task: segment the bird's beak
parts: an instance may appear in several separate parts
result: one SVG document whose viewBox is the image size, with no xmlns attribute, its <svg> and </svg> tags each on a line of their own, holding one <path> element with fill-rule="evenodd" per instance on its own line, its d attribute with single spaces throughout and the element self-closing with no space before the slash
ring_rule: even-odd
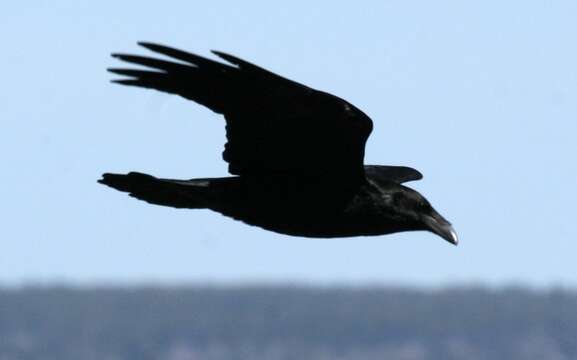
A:
<svg viewBox="0 0 577 360">
<path fill-rule="evenodd" d="M 422 218 L 427 227 L 427 229 L 438 235 L 447 241 L 454 245 L 458 245 L 458 237 L 455 231 L 449 222 L 446 220 L 439 214 L 434 211 L 431 215 L 426 215 Z"/>
</svg>

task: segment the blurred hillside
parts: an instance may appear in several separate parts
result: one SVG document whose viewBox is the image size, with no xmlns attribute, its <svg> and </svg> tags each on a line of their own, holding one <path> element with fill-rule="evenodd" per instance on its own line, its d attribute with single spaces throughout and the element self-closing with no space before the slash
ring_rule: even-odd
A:
<svg viewBox="0 0 577 360">
<path fill-rule="evenodd" d="M 494 290 L 477 288 L 425 291 L 394 288 L 365 288 L 359 289 L 296 287 L 209 288 L 205 287 L 145 288 L 107 288 L 77 289 L 62 287 L 46 288 L 0 289 L 0 360 L 32 360 L 47 359 L 70 360 L 255 360 L 322 360 L 377 360 L 524 359 L 577 360 L 577 293 L 565 291 L 536 292 L 517 288 Z"/>
</svg>

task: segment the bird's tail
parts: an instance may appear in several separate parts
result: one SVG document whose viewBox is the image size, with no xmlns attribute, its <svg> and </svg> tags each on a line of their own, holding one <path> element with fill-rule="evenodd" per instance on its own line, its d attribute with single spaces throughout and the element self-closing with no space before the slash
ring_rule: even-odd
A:
<svg viewBox="0 0 577 360">
<path fill-rule="evenodd" d="M 207 208 L 209 199 L 210 191 L 209 187 L 210 183 L 209 179 L 179 180 L 160 179 L 146 174 L 134 172 L 126 174 L 115 174 L 105 173 L 98 182 L 120 191 L 127 192 L 131 196 L 145 201 L 149 203 L 177 208 L 188 208 L 192 209 Z"/>
</svg>

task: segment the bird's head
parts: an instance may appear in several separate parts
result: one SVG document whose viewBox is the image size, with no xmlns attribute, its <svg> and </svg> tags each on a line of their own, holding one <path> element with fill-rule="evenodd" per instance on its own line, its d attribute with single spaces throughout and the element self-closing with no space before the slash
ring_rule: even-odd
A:
<svg viewBox="0 0 577 360">
<path fill-rule="evenodd" d="M 431 231 L 454 245 L 458 245 L 458 237 L 450 222 L 440 215 L 422 195 L 416 191 L 407 187 L 401 185 L 399 189 L 392 194 L 391 198 L 392 202 L 392 206 L 397 213 L 404 218 L 402 219 L 410 224 L 414 229 Z"/>
</svg>

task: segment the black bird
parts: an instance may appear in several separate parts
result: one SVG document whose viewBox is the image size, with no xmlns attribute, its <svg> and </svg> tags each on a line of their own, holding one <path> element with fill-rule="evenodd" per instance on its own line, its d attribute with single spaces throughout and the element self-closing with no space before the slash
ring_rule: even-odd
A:
<svg viewBox="0 0 577 360">
<path fill-rule="evenodd" d="M 107 70 L 126 77 L 113 83 L 148 88 L 179 95 L 207 107 L 225 117 L 227 142 L 224 147 L 223 157 L 233 177 L 181 180 L 163 179 L 140 173 L 105 174 L 99 182 L 150 203 L 178 208 L 209 209 L 249 224 L 280 233 L 297 236 L 322 238 L 379 235 L 403 231 L 428 230 L 455 244 L 459 241 L 450 223 L 439 214 L 422 195 L 401 183 L 422 179 L 421 173 L 413 168 L 396 166 L 363 165 L 365 144 L 373 126 L 370 118 L 347 101 L 287 79 L 229 54 L 212 51 L 227 63 L 218 62 L 190 53 L 161 45 L 141 42 L 144 48 L 169 57 L 171 61 L 148 57 L 122 54 L 112 54 L 119 60 L 146 67 L 142 69 L 111 68 Z"/>
</svg>

